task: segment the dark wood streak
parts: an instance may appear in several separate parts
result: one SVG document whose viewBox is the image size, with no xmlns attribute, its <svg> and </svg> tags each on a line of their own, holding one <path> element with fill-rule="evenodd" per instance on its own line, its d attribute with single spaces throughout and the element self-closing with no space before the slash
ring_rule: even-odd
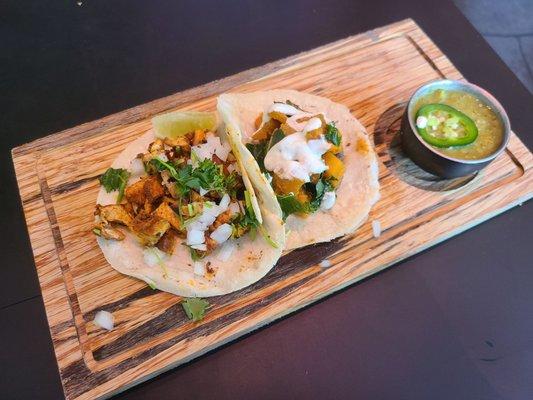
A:
<svg viewBox="0 0 533 400">
<path fill-rule="evenodd" d="M 45 177 L 40 173 L 39 163 L 37 163 L 37 171 L 39 186 L 42 195 L 46 213 L 49 221 L 55 248 L 61 272 L 65 281 L 65 288 L 68 296 L 70 307 L 74 315 L 81 315 L 81 310 L 76 293 L 71 293 L 69 289 L 69 284 L 73 287 L 72 279 L 70 272 L 63 241 L 57 220 L 49 187 Z M 84 332 L 84 328 L 77 325 L 74 321 L 78 336 L 81 337 Z"/>
<path fill-rule="evenodd" d="M 89 370 L 83 360 L 79 360 L 69 365 L 60 371 L 65 378 L 64 385 L 68 397 L 74 398 L 85 392 L 88 387 L 94 387 L 111 379 L 119 375 L 124 371 L 136 366 L 174 345 L 184 340 L 193 340 L 199 337 L 209 335 L 217 331 L 221 326 L 225 326 L 245 317 L 249 314 L 261 309 L 292 292 L 321 272 L 317 272 L 293 284 L 275 292 L 270 295 L 263 298 L 251 305 L 227 314 L 209 323 L 203 324 L 199 324 L 195 329 L 182 333 L 167 341 L 145 351 L 136 356 L 127 359 L 109 368 L 97 372 L 93 372 Z M 96 350 L 94 358 L 99 359 L 106 354 L 104 346 Z M 179 305 L 175 305 L 169 309 L 172 314 Z M 243 335 L 248 332 L 243 332 L 239 335 Z M 199 355 L 207 351 L 202 351 Z"/>
<path fill-rule="evenodd" d="M 99 178 L 100 174 L 95 176 L 87 177 L 71 182 L 67 182 L 59 185 L 55 187 L 50 187 L 49 190 L 51 194 L 55 195 L 60 194 L 67 193 L 80 187 L 84 184 L 91 182 Z M 41 193 L 37 193 L 30 197 L 23 200 L 23 204 L 26 205 L 31 203 L 42 198 L 43 197 Z"/>
<path fill-rule="evenodd" d="M 71 182 L 66 182 L 56 186 L 50 189 L 52 194 L 61 194 L 69 192 L 78 188 L 84 184 L 90 182 L 94 181 L 100 177 L 100 175 L 95 175 L 97 176 L 92 176 L 84 178 Z"/>
<path fill-rule="evenodd" d="M 87 322 L 93 319 L 96 312 L 101 310 L 111 312 L 111 313 L 125 308 L 129 306 L 132 301 L 162 293 L 160 291 L 152 289 L 148 286 L 147 286 L 115 302 L 107 304 L 98 308 L 99 309 L 92 310 L 84 314 L 84 318 Z"/>
<path fill-rule="evenodd" d="M 50 327 L 50 332 L 51 330 L 52 335 L 57 335 L 63 331 L 69 328 L 74 326 L 74 324 L 72 320 L 68 320 L 66 321 L 55 325 Z"/>
</svg>

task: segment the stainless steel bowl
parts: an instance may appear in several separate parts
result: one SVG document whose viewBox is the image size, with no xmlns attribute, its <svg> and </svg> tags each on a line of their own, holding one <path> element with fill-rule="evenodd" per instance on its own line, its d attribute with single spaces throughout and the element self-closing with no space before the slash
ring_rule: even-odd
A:
<svg viewBox="0 0 533 400">
<path fill-rule="evenodd" d="M 428 172 L 444 178 L 453 178 L 468 175 L 482 169 L 498 156 L 506 148 L 510 135 L 510 124 L 508 116 L 502 106 L 493 96 L 483 89 L 473 84 L 467 82 L 448 80 L 437 80 L 422 86 L 410 98 L 402 119 L 402 146 L 405 152 L 415 163 Z M 416 112 L 415 105 L 421 97 L 438 89 L 468 92 L 476 97 L 491 108 L 501 121 L 504 128 L 503 141 L 496 151 L 485 158 L 473 160 L 467 160 L 451 157 L 440 153 L 432 146 L 424 141 L 418 133 L 415 120 Z"/>
</svg>

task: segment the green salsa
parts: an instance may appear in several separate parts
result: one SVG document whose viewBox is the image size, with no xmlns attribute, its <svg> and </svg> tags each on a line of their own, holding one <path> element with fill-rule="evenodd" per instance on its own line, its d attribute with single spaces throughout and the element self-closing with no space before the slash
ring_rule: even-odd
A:
<svg viewBox="0 0 533 400">
<path fill-rule="evenodd" d="M 497 150 L 503 141 L 504 129 L 502 122 L 490 107 L 471 94 L 464 92 L 438 89 L 420 98 L 413 109 L 417 110 L 417 114 L 426 117 L 417 121 L 417 129 L 425 141 L 432 145 L 435 150 L 445 155 L 460 159 L 481 159 L 491 155 Z"/>
</svg>

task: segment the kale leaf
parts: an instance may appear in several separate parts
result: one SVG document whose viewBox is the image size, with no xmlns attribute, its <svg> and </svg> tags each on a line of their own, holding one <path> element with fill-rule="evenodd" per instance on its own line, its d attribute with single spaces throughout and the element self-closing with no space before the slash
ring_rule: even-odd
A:
<svg viewBox="0 0 533 400">
<path fill-rule="evenodd" d="M 338 146 L 341 144 L 341 136 L 337 128 L 336 127 L 334 122 L 328 124 L 327 123 L 325 136 L 326 140 L 333 144 L 333 145 Z"/>
<path fill-rule="evenodd" d="M 280 129 L 276 129 L 272 134 L 268 140 L 265 140 L 257 144 L 248 143 L 246 146 L 256 160 L 262 172 L 267 172 L 264 163 L 264 159 L 271 148 L 285 137 L 284 132 Z"/>
</svg>

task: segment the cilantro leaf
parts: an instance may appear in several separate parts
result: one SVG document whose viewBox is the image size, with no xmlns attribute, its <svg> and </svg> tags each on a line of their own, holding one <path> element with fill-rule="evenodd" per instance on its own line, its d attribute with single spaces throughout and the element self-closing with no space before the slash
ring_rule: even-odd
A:
<svg viewBox="0 0 533 400">
<path fill-rule="evenodd" d="M 328 124 L 327 123 L 325 136 L 326 140 L 333 144 L 333 145 L 338 146 L 341 144 L 341 136 L 337 128 L 336 127 L 334 122 Z"/>
<path fill-rule="evenodd" d="M 188 318 L 195 322 L 200 321 L 204 317 L 206 309 L 210 304 L 205 300 L 200 298 L 186 298 L 181 304 Z"/>
<path fill-rule="evenodd" d="M 191 189 L 198 191 L 202 188 L 208 191 L 214 190 L 222 194 L 234 190 L 238 184 L 236 177 L 233 173 L 226 177 L 223 172 L 222 166 L 215 163 L 209 159 L 205 159 L 199 162 L 197 166 L 187 165 L 177 169 L 170 163 L 165 162 L 157 158 L 150 160 L 159 171 L 168 170 L 171 176 L 176 182 L 176 186 L 179 193 L 182 197 L 188 195 Z"/>
<path fill-rule="evenodd" d="M 119 192 L 117 199 L 117 204 L 121 202 L 127 182 L 131 174 L 126 169 L 118 168 L 120 169 L 108 168 L 102 176 L 100 176 L 99 180 L 101 184 L 105 189 L 108 193 L 117 189 Z"/>
</svg>

